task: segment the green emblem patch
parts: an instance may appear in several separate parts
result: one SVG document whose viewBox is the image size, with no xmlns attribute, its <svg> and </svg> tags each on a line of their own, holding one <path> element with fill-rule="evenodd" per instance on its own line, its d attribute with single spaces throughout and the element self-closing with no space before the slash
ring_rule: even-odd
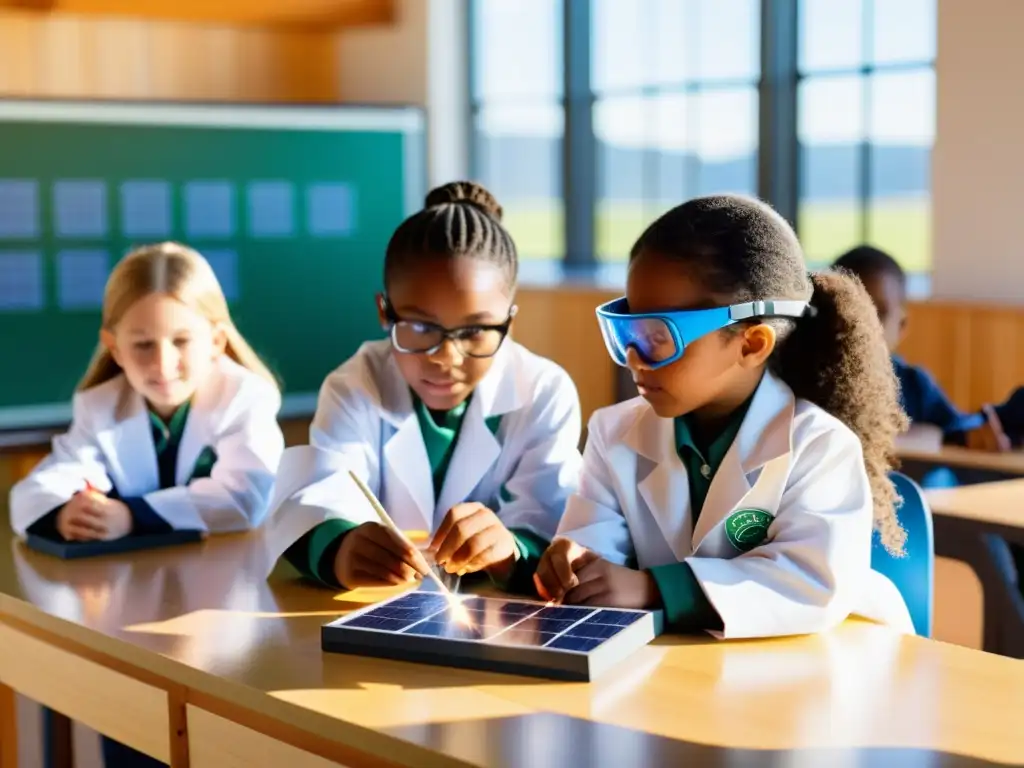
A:
<svg viewBox="0 0 1024 768">
<path fill-rule="evenodd" d="M 735 511 L 725 520 L 725 533 L 731 545 L 741 552 L 747 552 L 762 543 L 767 537 L 769 527 L 774 517 L 764 510 L 748 508 Z"/>
</svg>

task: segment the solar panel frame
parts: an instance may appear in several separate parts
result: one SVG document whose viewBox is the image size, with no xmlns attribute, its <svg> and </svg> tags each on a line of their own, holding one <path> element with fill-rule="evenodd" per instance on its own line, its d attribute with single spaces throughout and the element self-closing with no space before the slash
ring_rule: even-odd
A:
<svg viewBox="0 0 1024 768">
<path fill-rule="evenodd" d="M 514 597 L 470 597 L 465 604 L 472 607 L 482 606 L 492 611 L 500 609 L 523 612 L 520 618 L 512 617 L 499 629 L 476 638 L 445 637 L 440 622 L 430 620 L 448 612 L 443 595 L 425 590 L 413 590 L 347 614 L 321 627 L 321 647 L 326 652 L 368 656 L 414 662 L 576 681 L 590 681 L 658 636 L 663 628 L 663 612 L 561 606 L 547 607 L 542 603 Z M 417 618 L 408 616 L 410 601 L 435 600 L 440 609 Z M 486 611 L 476 617 L 486 627 Z M 529 642 L 539 635 L 544 645 Z M 557 616 L 576 616 L 574 620 L 554 618 Z M 559 629 L 555 633 L 542 630 Z M 596 634 L 605 637 L 587 637 Z"/>
</svg>

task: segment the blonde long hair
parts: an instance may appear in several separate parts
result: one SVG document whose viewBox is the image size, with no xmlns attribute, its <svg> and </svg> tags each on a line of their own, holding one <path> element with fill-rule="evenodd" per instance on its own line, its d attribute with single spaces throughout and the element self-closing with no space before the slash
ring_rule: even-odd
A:
<svg viewBox="0 0 1024 768">
<path fill-rule="evenodd" d="M 176 299 L 221 327 L 226 335 L 225 353 L 234 361 L 278 386 L 276 378 L 240 333 L 231 319 L 226 298 L 210 264 L 195 250 L 174 242 L 165 242 L 141 247 L 129 253 L 114 267 L 105 287 L 102 311 L 102 329 L 112 331 L 131 306 L 151 293 L 163 293 Z M 79 391 L 92 388 L 121 374 L 121 368 L 103 345 L 99 344 L 84 376 L 77 387 Z"/>
</svg>

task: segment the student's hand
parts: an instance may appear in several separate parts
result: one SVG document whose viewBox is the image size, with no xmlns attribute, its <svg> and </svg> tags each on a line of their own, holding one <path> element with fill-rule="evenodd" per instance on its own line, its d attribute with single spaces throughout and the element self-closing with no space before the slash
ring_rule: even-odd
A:
<svg viewBox="0 0 1024 768">
<path fill-rule="evenodd" d="M 566 538 L 556 538 L 543 554 L 534 575 L 534 583 L 540 596 L 547 601 L 561 601 L 569 591 L 580 585 L 576 572 L 586 565 L 599 559 L 597 554 Z"/>
<path fill-rule="evenodd" d="M 109 498 L 96 491 L 84 491 L 76 494 L 64 506 L 57 516 L 57 528 L 62 537 L 68 540 L 88 541 L 93 540 L 113 540 L 127 535 L 132 529 L 132 518 L 130 510 L 123 502 Z"/>
<path fill-rule="evenodd" d="M 579 585 L 568 591 L 565 596 L 564 602 L 577 605 L 639 609 L 646 609 L 656 606 L 660 598 L 657 585 L 650 573 L 614 564 L 598 557 L 577 570 L 576 575 Z"/>
<path fill-rule="evenodd" d="M 495 579 L 505 579 L 509 577 L 515 562 L 517 547 L 514 536 L 502 523 L 494 512 L 482 504 L 471 502 L 456 505 L 450 509 L 431 541 L 430 550 L 434 553 L 435 561 L 449 573 L 469 573 L 485 570 Z"/>
<path fill-rule="evenodd" d="M 1011 441 L 1004 431 L 1000 420 L 994 409 L 986 404 L 982 410 L 986 418 L 985 423 L 980 428 L 966 432 L 966 445 L 969 449 L 991 452 L 1005 452 L 1011 450 Z"/>
<path fill-rule="evenodd" d="M 99 540 L 103 538 L 103 529 L 102 522 L 93 511 L 93 505 L 88 492 L 78 492 L 61 509 L 57 515 L 56 524 L 57 531 L 66 541 L 82 541 Z"/>
<path fill-rule="evenodd" d="M 335 559 L 334 568 L 336 578 L 343 587 L 350 590 L 362 587 L 394 586 L 409 583 L 428 573 L 426 562 L 417 550 L 386 526 L 372 522 L 366 522 L 345 535 Z"/>
</svg>

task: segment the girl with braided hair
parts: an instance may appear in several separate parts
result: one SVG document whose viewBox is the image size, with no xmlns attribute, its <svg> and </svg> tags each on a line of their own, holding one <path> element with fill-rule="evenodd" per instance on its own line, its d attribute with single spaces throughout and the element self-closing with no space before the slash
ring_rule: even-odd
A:
<svg viewBox="0 0 1024 768">
<path fill-rule="evenodd" d="M 429 192 L 425 208 L 401 223 L 385 250 L 384 290 L 377 298 L 379 319 L 390 338 L 366 343 L 323 383 L 308 445 L 287 449 L 277 478 L 271 536 L 275 547 L 286 548 L 286 559 L 306 576 L 335 588 L 402 584 L 427 575 L 423 555 L 381 525 L 350 476 L 352 470 L 376 494 L 400 529 L 431 531 L 430 547 L 437 564 L 451 573 L 485 573 L 504 587 L 532 589 L 532 572 L 555 530 L 579 471 L 580 408 L 576 388 L 563 368 L 526 350 L 509 338 L 516 311 L 517 252 L 512 239 L 501 223 L 502 209 L 488 191 L 470 182 L 455 182 Z"/>
</svg>

